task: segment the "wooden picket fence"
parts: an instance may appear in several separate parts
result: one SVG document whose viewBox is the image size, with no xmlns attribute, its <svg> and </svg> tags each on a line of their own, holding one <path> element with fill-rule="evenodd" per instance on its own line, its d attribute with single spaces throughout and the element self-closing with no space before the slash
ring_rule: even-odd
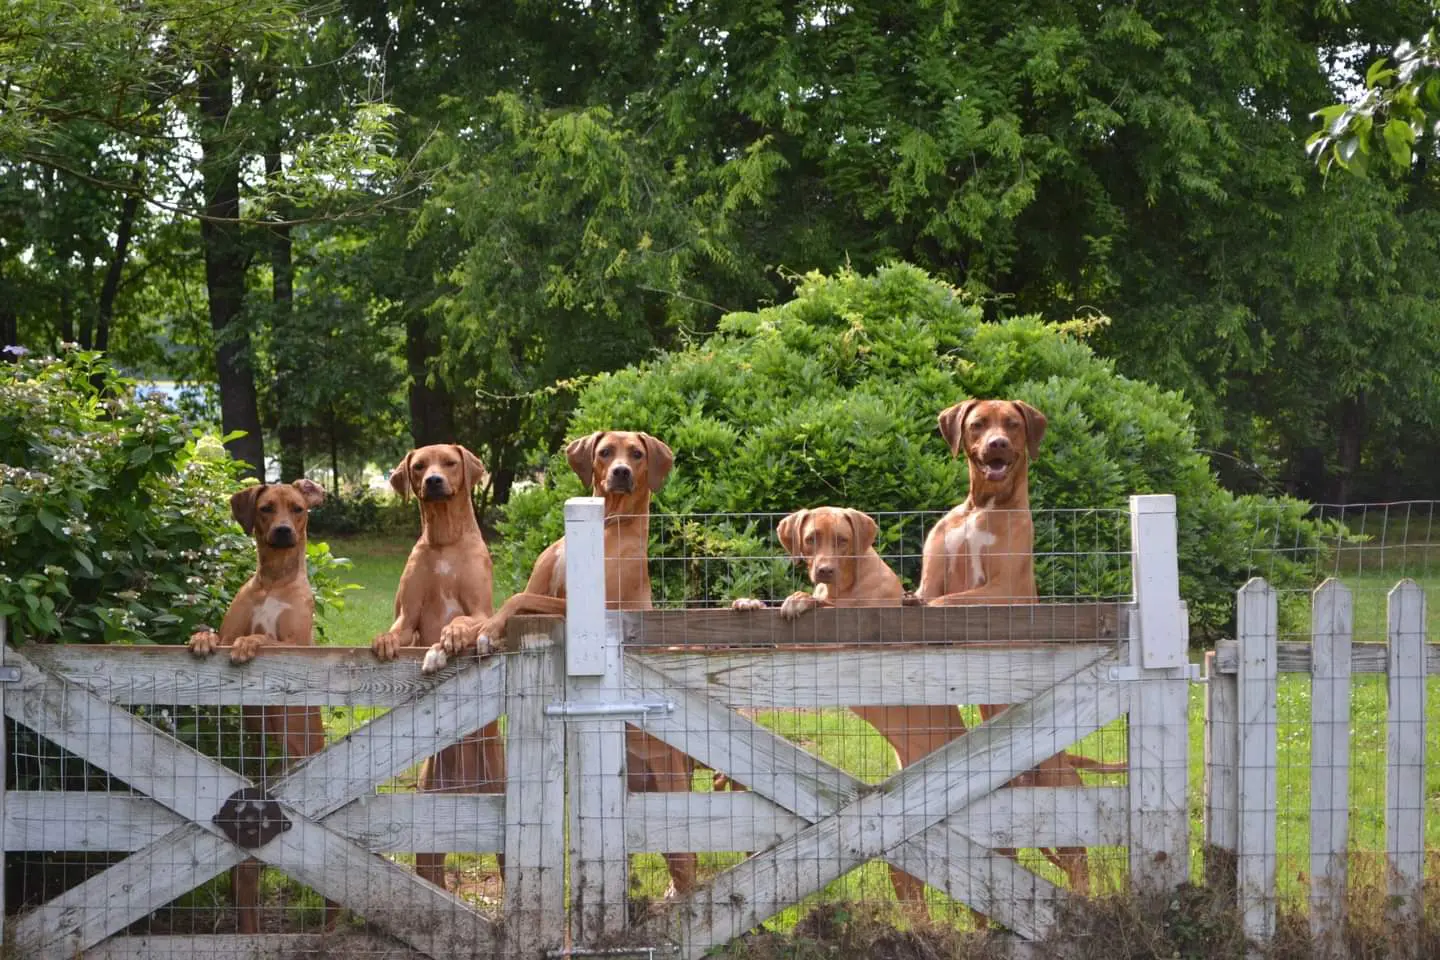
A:
<svg viewBox="0 0 1440 960">
<path fill-rule="evenodd" d="M 1278 643 L 1278 593 L 1263 579 L 1255 578 L 1237 593 L 1237 640 L 1222 642 L 1207 658 L 1208 683 L 1205 726 L 1205 834 L 1208 883 L 1235 891 L 1246 934 L 1259 944 L 1271 940 L 1277 928 L 1277 709 L 1279 678 L 1284 672 L 1311 675 L 1311 731 L 1309 873 L 1309 923 L 1316 943 L 1326 956 L 1343 957 L 1350 854 L 1351 680 L 1353 674 L 1385 674 L 1388 681 L 1385 824 L 1388 901 L 1396 946 L 1402 955 L 1419 956 L 1424 887 L 1426 781 L 1426 676 L 1440 674 L 1440 646 L 1426 644 L 1426 594 L 1411 580 L 1402 580 L 1388 594 L 1387 643 L 1353 643 L 1353 593 L 1337 580 L 1327 580 L 1311 595 L 1311 642 Z"/>
</svg>

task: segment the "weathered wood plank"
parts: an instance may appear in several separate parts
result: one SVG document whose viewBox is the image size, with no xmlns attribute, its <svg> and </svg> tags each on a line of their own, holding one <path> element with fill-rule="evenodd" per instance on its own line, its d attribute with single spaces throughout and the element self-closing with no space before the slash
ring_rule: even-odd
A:
<svg viewBox="0 0 1440 960">
<path fill-rule="evenodd" d="M 504 686 L 508 656 L 479 661 L 467 660 L 458 672 L 415 701 L 398 706 L 296 765 L 271 791 L 272 795 L 297 808 L 309 817 L 318 818 L 372 791 L 375 786 L 497 719 L 504 707 Z"/>
<path fill-rule="evenodd" d="M 1386 803 L 1386 847 L 1389 864 L 1388 892 L 1395 947 L 1400 957 L 1418 958 L 1421 948 L 1425 847 L 1424 823 L 1426 799 L 1426 680 L 1425 675 L 1426 597 L 1414 580 L 1404 579 L 1389 592 L 1387 605 L 1389 650 Z"/>
<path fill-rule="evenodd" d="M 728 610 L 657 610 L 628 613 L 624 615 L 624 643 L 637 646 L 713 645 L 723 647 L 769 646 L 802 644 L 945 643 L 1021 643 L 1113 641 L 1119 637 L 1120 603 L 1037 604 L 839 609 L 817 609 L 791 622 L 780 617 L 778 609 L 744 612 Z"/>
<path fill-rule="evenodd" d="M 1136 665 L 1145 669 L 1174 669 L 1186 666 L 1188 633 L 1180 599 L 1177 538 L 1176 499 L 1171 493 L 1130 496 L 1129 510 L 1131 531 L 1132 585 L 1136 604 L 1134 612 L 1136 644 L 1131 651 L 1139 654 Z"/>
<path fill-rule="evenodd" d="M 1278 610 L 1276 593 L 1263 579 L 1254 578 L 1237 592 L 1237 628 L 1241 653 L 1237 682 L 1239 705 L 1239 765 L 1237 866 L 1239 903 L 1246 935 L 1258 942 L 1267 943 L 1274 934 L 1276 918 L 1277 695 L 1276 648 Z"/>
<path fill-rule="evenodd" d="M 1234 891 L 1236 883 L 1234 869 L 1239 837 L 1239 703 L 1236 674 L 1217 672 L 1215 651 L 1206 654 L 1206 688 L 1204 740 L 1206 875 L 1207 884 L 1216 890 Z"/>
<path fill-rule="evenodd" d="M 390 940 L 364 932 L 347 930 L 324 934 L 208 935 L 137 935 L 113 937 L 84 952 L 85 960 L 262 960 L 303 960 L 316 957 L 364 957 L 368 960 L 415 960 L 420 956 L 412 950 Z"/>
<path fill-rule="evenodd" d="M 1388 645 L 1383 643 L 1352 643 L 1351 674 L 1385 674 L 1388 669 Z M 1313 648 L 1311 643 L 1288 642 L 1277 644 L 1277 672 L 1282 673 L 1312 673 Z M 1222 641 L 1216 645 L 1218 672 L 1235 674 L 1238 663 L 1238 644 L 1234 641 Z M 1440 645 L 1427 644 L 1425 652 L 1426 673 L 1430 676 L 1440 675 Z"/>
<path fill-rule="evenodd" d="M 435 850 L 463 853 L 486 853 L 503 851 L 505 798 L 495 795 L 385 793 L 358 799 L 324 818 L 325 826 L 379 854 Z M 30 850 L 127 852 L 142 849 L 187 822 L 181 816 L 142 796 L 116 793 L 97 793 L 21 791 L 8 793 L 4 835 L 5 849 L 12 852 Z"/>
<path fill-rule="evenodd" d="M 224 838 L 188 822 L 154 843 L 25 914 L 14 925 L 13 943 L 18 956 L 31 960 L 70 960 L 114 933 L 246 859 L 245 854 Z"/>
<path fill-rule="evenodd" d="M 1337 580 L 1327 579 L 1312 595 L 1312 646 L 1311 749 L 1310 929 L 1320 956 L 1338 960 L 1347 955 L 1344 933 L 1348 870 L 1349 781 L 1353 609 L 1352 592 Z"/>
<path fill-rule="evenodd" d="M 1104 680 L 1109 664 L 1102 662 L 1026 703 L 1016 705 L 774 847 L 718 875 L 707 886 L 646 925 L 658 933 L 672 922 L 679 926 L 683 955 L 696 959 L 871 858 L 914 857 L 917 868 L 933 861 L 919 835 L 1034 765 L 1095 730 L 1121 711 L 1118 685 Z M 1044 911 L 1029 903 L 1025 933 L 1035 938 L 1046 932 Z"/>
<path fill-rule="evenodd" d="M 544 716 L 545 706 L 564 695 L 561 647 L 542 636 L 549 648 L 511 661 L 507 670 L 506 792 L 503 804 L 504 894 L 505 929 L 510 957 L 539 957 L 563 944 L 566 934 L 564 892 L 565 847 L 564 725 Z M 563 637 L 563 622 L 556 624 L 556 632 Z M 438 846 L 431 849 L 456 850 L 454 846 Z M 522 638 L 522 649 L 527 649 L 529 638 Z"/>
<path fill-rule="evenodd" d="M 233 665 L 223 651 L 207 658 L 196 658 L 184 648 L 169 646 L 122 646 L 56 645 L 35 647 L 26 651 L 37 667 L 115 703 L 126 705 L 308 705 L 393 707 L 411 701 L 450 677 L 469 661 L 462 660 L 433 677 L 422 676 L 417 666 L 421 650 L 401 649 L 400 659 L 382 664 L 365 648 L 264 648 L 254 660 L 242 665 Z"/>
<path fill-rule="evenodd" d="M 1000 791 L 982 798 L 946 820 L 947 825 L 984 847 L 1120 846 L 1128 843 L 1128 807 L 1125 787 L 1033 788 Z M 626 806 L 627 847 L 632 853 L 693 851 L 697 853 L 764 850 L 807 825 L 807 821 L 752 792 L 674 794 L 650 793 L 629 795 Z"/>
<path fill-rule="evenodd" d="M 1067 648 L 1053 646 L 1012 649 L 899 646 L 878 649 L 646 654 L 644 660 L 680 688 L 704 694 L 733 709 L 809 708 L 877 704 L 894 706 L 1022 702 L 1115 651 L 1113 644 L 1076 644 Z"/>
</svg>

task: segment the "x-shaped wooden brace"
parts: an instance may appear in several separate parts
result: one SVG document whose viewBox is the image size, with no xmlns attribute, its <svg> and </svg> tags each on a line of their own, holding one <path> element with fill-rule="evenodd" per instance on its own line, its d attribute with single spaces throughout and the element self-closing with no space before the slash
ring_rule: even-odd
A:
<svg viewBox="0 0 1440 960">
<path fill-rule="evenodd" d="M 1119 684 L 1108 681 L 1108 669 L 1119 661 L 1112 655 L 1055 684 L 1034 699 L 1018 704 L 873 788 L 699 693 L 679 689 L 640 657 L 626 655 L 626 686 L 651 693 L 662 690 L 678 703 L 674 714 L 647 719 L 646 731 L 717 770 L 735 772 L 748 788 L 811 824 L 775 846 L 726 871 L 645 925 L 654 938 L 678 931 L 684 957 L 698 958 L 869 860 L 879 856 L 992 917 L 1024 939 L 1039 939 L 1055 924 L 1055 905 L 1069 894 L 1030 871 L 980 845 L 954 827 L 947 819 L 1121 714 L 1125 705 Z"/>
<path fill-rule="evenodd" d="M 504 707 L 504 657 L 477 666 L 472 660 L 417 699 L 393 709 L 296 766 L 269 788 L 293 826 L 260 848 L 245 850 L 228 840 L 211 821 L 226 799 L 252 782 L 97 695 L 44 673 L 11 647 L 4 662 L 21 668 L 21 681 L 7 689 L 5 712 L 14 720 L 114 776 L 189 822 L 24 916 L 15 926 L 14 941 L 22 955 L 40 960 L 66 960 L 249 857 L 260 859 L 357 913 L 416 950 L 434 958 L 492 949 L 499 941 L 494 924 L 464 901 L 416 876 L 413 872 L 373 853 L 326 825 L 326 818 L 387 779 L 496 719 Z"/>
</svg>

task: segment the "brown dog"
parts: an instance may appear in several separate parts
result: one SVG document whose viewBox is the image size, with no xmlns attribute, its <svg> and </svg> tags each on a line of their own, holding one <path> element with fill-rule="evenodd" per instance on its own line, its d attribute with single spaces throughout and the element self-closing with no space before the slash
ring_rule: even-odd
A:
<svg viewBox="0 0 1440 960">
<path fill-rule="evenodd" d="M 663 442 L 645 433 L 597 432 L 569 444 L 566 451 L 569 464 L 586 486 L 605 501 L 604 549 L 607 609 L 651 610 L 652 600 L 648 567 L 650 495 L 662 487 L 674 461 L 672 451 Z M 444 666 L 449 657 L 477 648 L 481 655 L 505 651 L 508 621 L 518 615 L 564 615 L 566 611 L 565 542 L 562 538 L 548 546 L 537 559 L 524 591 L 511 596 L 494 615 L 482 623 L 464 617 L 449 624 L 426 656 L 421 670 L 430 674 Z M 682 792 L 690 790 L 695 761 L 632 726 L 627 731 L 628 789 L 639 792 Z M 673 893 L 683 894 L 694 888 L 696 877 L 696 859 L 693 853 L 666 853 Z"/>
<path fill-rule="evenodd" d="M 443 630 L 451 623 L 477 623 L 492 613 L 492 561 L 476 519 L 471 492 L 484 474 L 480 460 L 462 445 L 430 445 L 411 451 L 390 475 L 390 485 L 406 501 L 413 492 L 420 504 L 421 532 L 402 573 L 395 599 L 395 621 L 387 632 L 376 637 L 371 646 L 378 660 L 394 660 L 402 647 L 429 647 L 439 642 Z M 504 790 L 505 762 L 504 746 L 498 720 L 425 761 L 417 784 L 421 792 L 462 793 L 498 793 Z M 416 873 L 438 886 L 445 887 L 445 853 L 416 853 Z"/>
<path fill-rule="evenodd" d="M 783 618 L 794 619 L 817 607 L 854 608 L 900 606 L 904 592 L 900 579 L 873 548 L 879 528 L 873 518 L 857 510 L 826 506 L 798 511 L 785 517 L 777 527 L 777 536 L 789 555 L 805 562 L 814 593 L 798 591 L 785 598 L 780 611 Z M 898 765 L 903 769 L 966 730 L 955 706 L 851 706 L 852 711 L 872 725 L 894 749 Z M 921 901 L 924 883 L 892 865 L 890 872 L 898 900 Z M 735 610 L 763 609 L 763 601 L 740 599 L 731 604 Z"/>
<path fill-rule="evenodd" d="M 208 656 L 223 646 L 229 649 L 231 662 L 239 665 L 253 659 L 262 647 L 270 645 L 309 646 L 313 640 L 314 597 L 307 576 L 306 553 L 308 510 L 324 501 L 324 489 L 309 479 L 300 479 L 290 485 L 262 483 L 247 487 L 231 497 L 231 513 L 247 534 L 255 536 L 259 568 L 237 593 L 224 618 L 219 633 L 201 627 L 190 637 L 189 648 L 196 656 Z M 276 762 L 279 770 L 324 748 L 325 736 L 319 707 L 246 707 L 241 710 L 244 728 L 281 744 L 284 755 Z M 237 909 L 237 927 L 241 934 L 259 933 L 258 901 L 261 863 L 251 860 L 233 868 L 232 887 Z M 332 923 L 338 914 L 338 906 L 327 901 L 327 923 Z"/>
<path fill-rule="evenodd" d="M 964 450 L 969 469 L 969 496 L 939 521 L 926 537 L 918 597 L 931 605 L 1035 603 L 1037 599 L 1033 557 L 1033 527 L 1028 498 L 1028 464 L 1037 453 L 1048 422 L 1042 413 L 1024 402 L 971 399 L 946 409 L 937 416 L 941 432 L 956 457 Z M 1082 786 L 1077 766 L 1104 772 L 1119 772 L 1125 765 L 1109 765 L 1063 752 L 1010 782 L 1012 786 Z M 1087 894 L 1090 886 L 1085 847 L 1042 851 L 1066 873 L 1073 890 Z M 982 718 L 988 720 L 1007 706 L 986 703 L 980 707 Z M 1002 849 L 997 852 L 1012 856 L 1015 850 Z"/>
</svg>

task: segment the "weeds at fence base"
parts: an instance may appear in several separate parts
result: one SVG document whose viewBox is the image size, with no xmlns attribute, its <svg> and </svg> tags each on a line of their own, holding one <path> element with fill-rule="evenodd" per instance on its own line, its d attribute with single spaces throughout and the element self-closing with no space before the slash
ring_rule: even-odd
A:
<svg viewBox="0 0 1440 960">
<path fill-rule="evenodd" d="M 1247 954 L 1247 943 L 1233 894 L 1188 884 L 1168 894 L 1142 895 L 1118 894 L 1066 903 L 1060 910 L 1054 933 L 1035 947 L 1035 955 L 1077 960 L 1234 960 Z M 892 906 L 831 903 L 815 907 L 788 932 L 756 931 L 734 941 L 715 955 L 741 960 L 999 960 L 1013 956 L 1013 941 L 994 933 L 972 931 L 913 917 L 898 922 Z M 1408 956 L 1440 958 L 1440 881 L 1427 884 L 1424 916 L 1431 921 L 1421 932 L 1418 953 L 1410 954 L 1400 946 L 1415 931 L 1398 926 L 1392 917 L 1382 874 L 1353 869 L 1353 880 L 1346 910 L 1347 929 L 1340 955 L 1355 960 L 1395 960 Z M 1327 956 L 1313 940 L 1303 902 L 1280 905 L 1275 940 L 1255 954 L 1275 960 L 1315 960 Z"/>
</svg>

